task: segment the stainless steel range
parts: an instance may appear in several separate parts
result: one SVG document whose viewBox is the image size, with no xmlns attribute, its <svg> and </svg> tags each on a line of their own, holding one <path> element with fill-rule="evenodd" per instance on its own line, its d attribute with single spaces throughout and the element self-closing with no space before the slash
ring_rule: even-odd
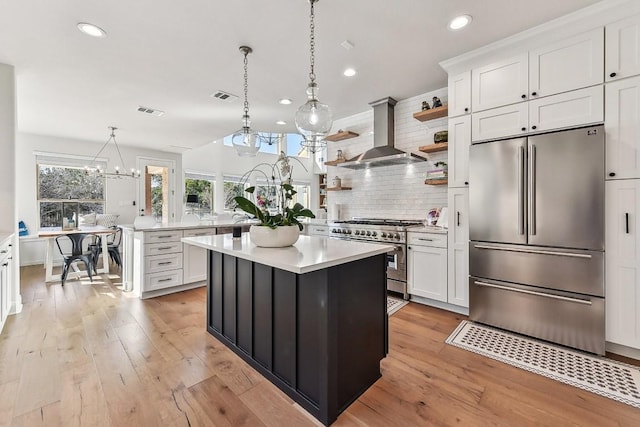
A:
<svg viewBox="0 0 640 427">
<path fill-rule="evenodd" d="M 352 220 L 340 221 L 332 221 L 328 223 L 331 238 L 376 243 L 383 243 L 394 244 L 395 250 L 387 254 L 387 289 L 402 294 L 404 299 L 408 301 L 407 284 L 406 255 L 407 250 L 406 239 L 407 227 L 422 224 L 420 220 L 402 220 L 367 218 L 353 218 Z"/>
</svg>

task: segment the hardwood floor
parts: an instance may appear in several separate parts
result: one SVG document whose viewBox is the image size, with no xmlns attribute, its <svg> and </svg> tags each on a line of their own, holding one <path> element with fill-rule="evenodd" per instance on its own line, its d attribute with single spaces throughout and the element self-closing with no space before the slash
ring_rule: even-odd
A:
<svg viewBox="0 0 640 427">
<path fill-rule="evenodd" d="M 286 396 L 205 331 L 205 295 L 204 288 L 143 301 L 121 292 L 117 276 L 97 278 L 94 282 L 70 280 L 63 286 L 44 283 L 44 269 L 40 266 L 22 268 L 23 313 L 10 317 L 0 338 L 0 425 L 31 426 L 310 426 L 319 424 Z M 448 345 L 443 342 L 464 317 L 411 302 L 390 318 L 390 355 L 381 363 L 382 377 L 338 418 L 334 426 L 383 426 L 478 425 L 523 426 L 531 425 L 640 426 L 640 410 Z"/>
</svg>

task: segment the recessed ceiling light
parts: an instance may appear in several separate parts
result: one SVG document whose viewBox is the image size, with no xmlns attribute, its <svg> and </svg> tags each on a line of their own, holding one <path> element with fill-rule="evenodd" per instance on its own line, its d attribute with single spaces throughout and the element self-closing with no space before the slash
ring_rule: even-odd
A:
<svg viewBox="0 0 640 427">
<path fill-rule="evenodd" d="M 106 37 L 106 32 L 100 28 L 95 25 L 88 23 L 82 23 L 82 22 L 77 24 L 77 28 L 82 32 L 90 36 L 95 37 L 101 38 Z"/>
<path fill-rule="evenodd" d="M 469 15 L 462 15 L 454 18 L 449 22 L 448 27 L 451 30 L 458 30 L 466 26 L 472 21 L 472 17 Z"/>
<path fill-rule="evenodd" d="M 348 68 L 344 70 L 343 74 L 344 76 L 351 77 L 356 75 L 356 70 L 352 68 Z"/>
<path fill-rule="evenodd" d="M 279 100 L 279 103 L 283 105 L 288 105 L 292 104 L 292 100 L 287 98 L 283 98 Z"/>
<path fill-rule="evenodd" d="M 286 125 L 287 123 L 288 122 L 281 120 L 279 120 L 275 122 L 278 125 Z"/>
</svg>

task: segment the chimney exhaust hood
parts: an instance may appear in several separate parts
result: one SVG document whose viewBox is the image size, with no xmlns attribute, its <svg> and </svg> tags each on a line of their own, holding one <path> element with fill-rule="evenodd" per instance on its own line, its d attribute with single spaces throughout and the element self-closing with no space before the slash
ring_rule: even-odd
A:
<svg viewBox="0 0 640 427">
<path fill-rule="evenodd" d="M 412 153 L 405 152 L 394 147 L 394 108 L 397 102 L 394 98 L 388 97 L 370 103 L 374 110 L 374 147 L 355 157 L 343 163 L 338 164 L 339 167 L 358 169 L 404 164 L 426 161 L 426 159 L 422 157 Z"/>
</svg>

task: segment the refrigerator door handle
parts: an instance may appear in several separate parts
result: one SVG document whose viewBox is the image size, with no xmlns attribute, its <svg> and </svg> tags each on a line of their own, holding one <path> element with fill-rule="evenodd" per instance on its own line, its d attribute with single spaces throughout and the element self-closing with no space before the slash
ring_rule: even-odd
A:
<svg viewBox="0 0 640 427">
<path fill-rule="evenodd" d="M 524 195 L 525 189 L 524 173 L 525 165 L 525 153 L 524 146 L 519 146 L 518 171 L 518 231 L 520 235 L 524 235 L 525 231 L 524 229 L 525 203 Z"/>
<path fill-rule="evenodd" d="M 530 154 L 529 159 L 530 163 L 529 168 L 529 186 L 530 184 L 529 193 L 529 235 L 533 236 L 536 235 L 536 147 L 533 143 L 530 146 Z"/>
<path fill-rule="evenodd" d="M 480 249 L 499 250 L 504 251 L 536 254 L 545 255 L 562 256 L 567 257 L 580 258 L 591 259 L 592 255 L 588 254 L 578 253 L 564 252 L 543 250 L 527 249 L 486 245 L 476 244 L 473 248 Z"/>
<path fill-rule="evenodd" d="M 510 291 L 538 296 L 561 300 L 571 302 L 587 305 L 592 305 L 592 302 L 590 300 L 586 300 L 568 297 L 540 292 L 532 291 L 504 286 L 483 282 L 478 281 L 474 281 L 474 284 L 481 286 L 495 288 L 502 290 Z"/>
</svg>

